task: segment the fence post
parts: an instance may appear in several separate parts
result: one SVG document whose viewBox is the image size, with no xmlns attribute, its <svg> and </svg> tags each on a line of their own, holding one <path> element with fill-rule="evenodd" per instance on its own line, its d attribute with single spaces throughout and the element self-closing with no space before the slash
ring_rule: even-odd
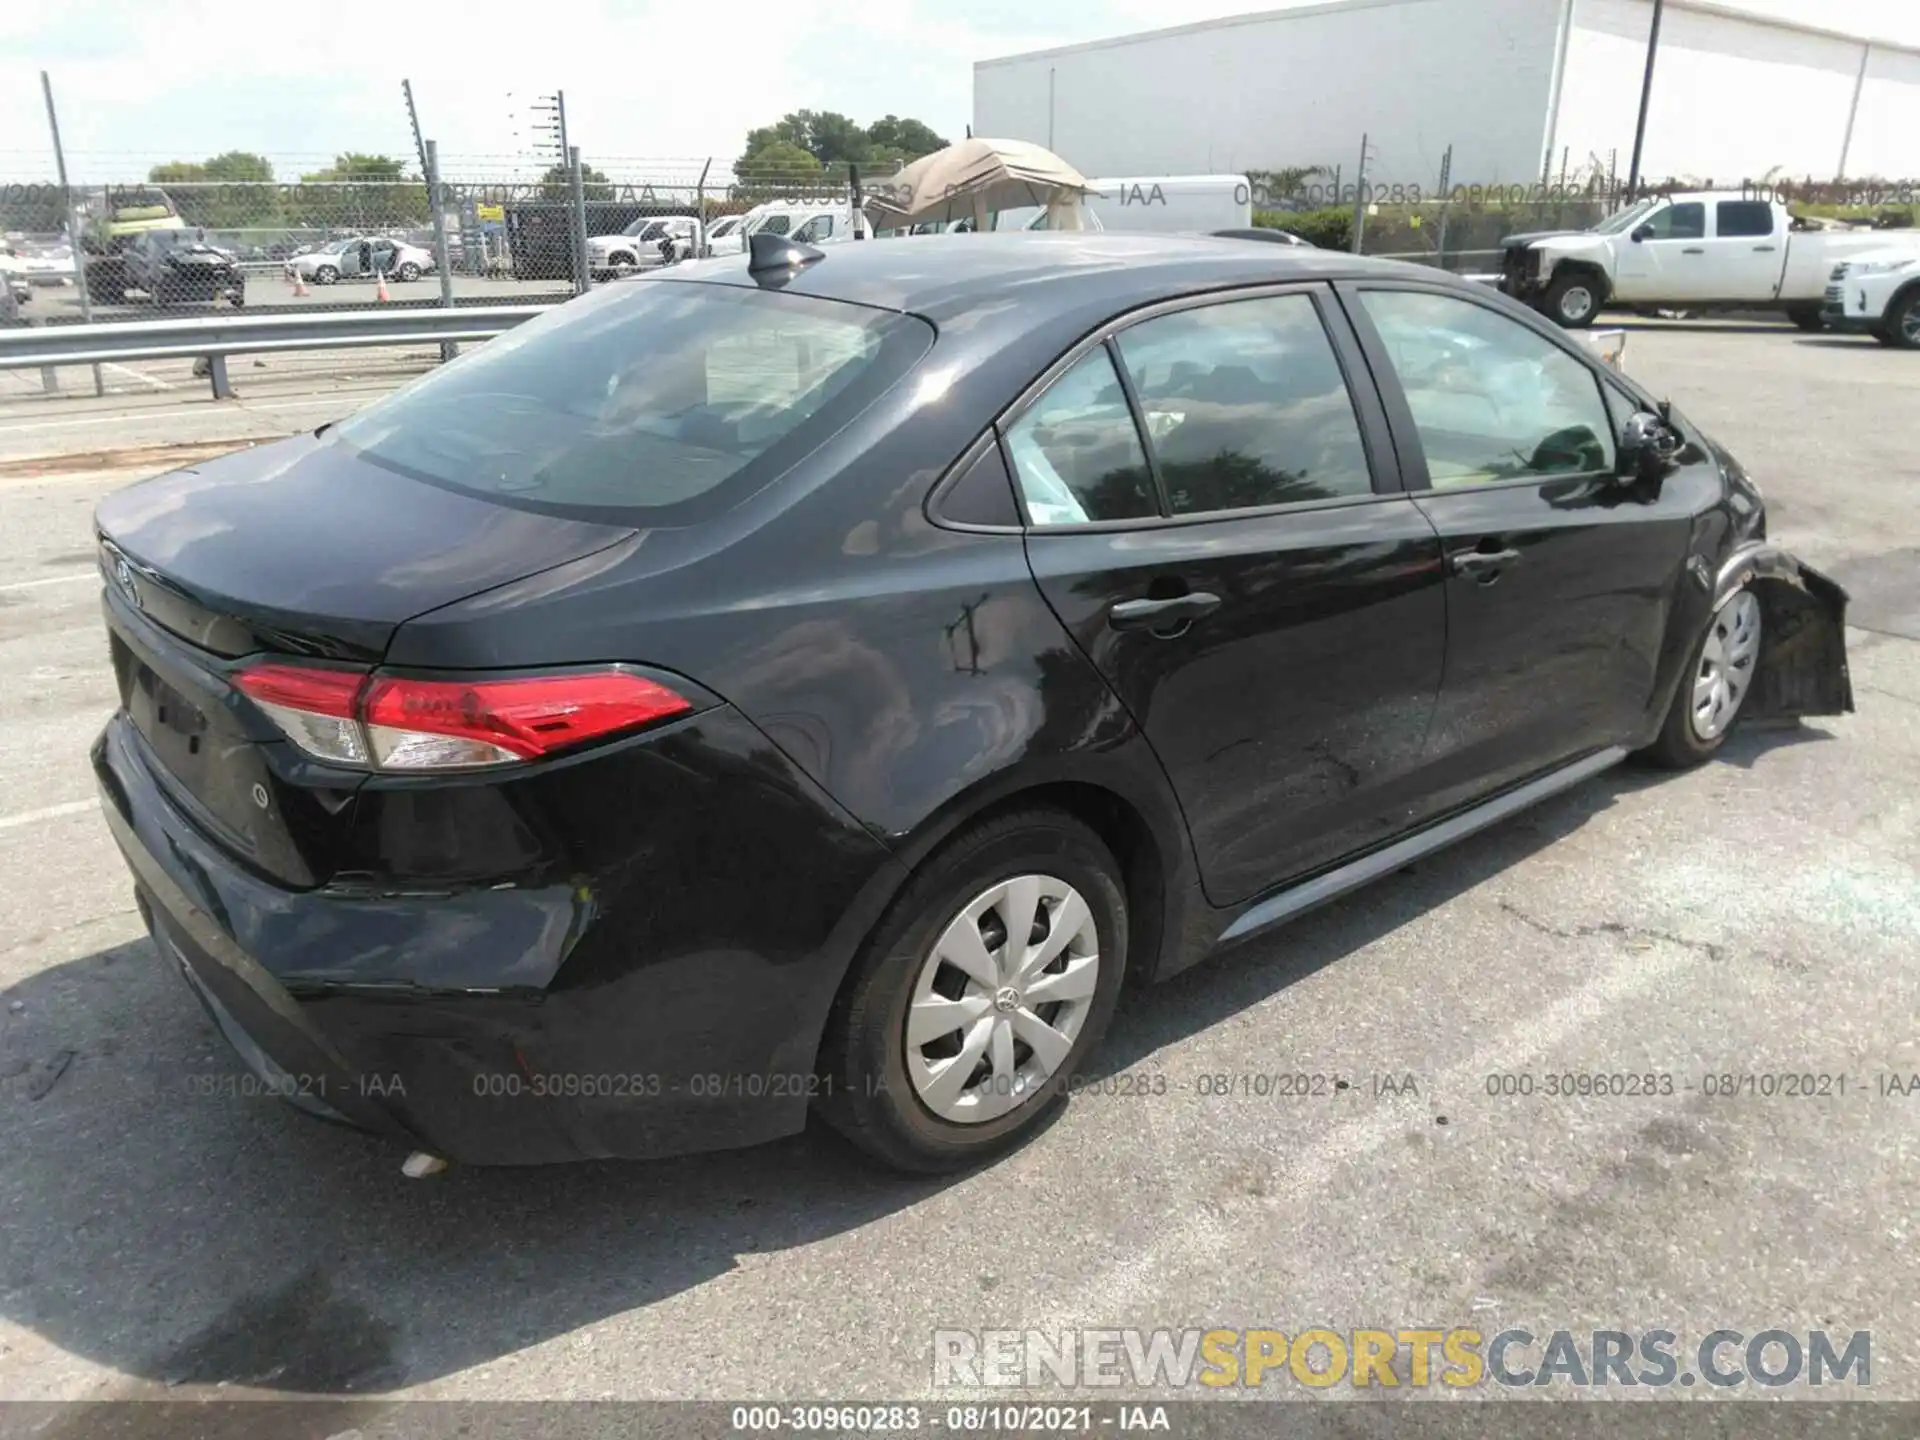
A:
<svg viewBox="0 0 1920 1440">
<path fill-rule="evenodd" d="M 572 222 L 573 260 L 575 272 L 575 294 L 584 294 L 591 288 L 590 263 L 586 229 L 586 215 L 581 157 L 579 147 L 570 147 L 568 151 L 569 182 L 572 207 Z"/>
<path fill-rule="evenodd" d="M 449 248 L 445 224 L 445 198 L 440 180 L 437 141 L 428 139 L 423 142 L 424 162 L 427 170 L 426 181 L 434 235 L 435 264 L 438 275 L 442 306 L 451 309 L 454 304 L 453 280 L 450 267 Z M 458 342 L 444 341 L 439 345 L 443 362 L 457 358 Z"/>
<path fill-rule="evenodd" d="M 1446 240 L 1451 208 L 1450 181 L 1453 147 L 1450 142 L 1443 155 L 1440 172 L 1439 185 L 1440 213 L 1436 246 L 1437 265 L 1443 270 L 1447 269 L 1446 250 Z"/>
<path fill-rule="evenodd" d="M 92 323 L 89 292 L 86 280 L 82 246 L 48 72 L 43 70 L 40 75 L 59 182 L 69 245 L 83 323 Z M 100 365 L 91 366 L 96 397 L 104 396 L 104 384 Z M 43 383 L 50 373 L 43 371 Z"/>
<path fill-rule="evenodd" d="M 707 158 L 696 184 L 696 208 L 699 226 L 698 241 L 695 258 L 707 258 L 712 254 L 708 237 L 709 219 L 706 211 L 705 200 L 705 189 L 706 181 L 711 165 L 711 156 Z"/>
<path fill-rule="evenodd" d="M 1363 243 L 1366 209 L 1366 185 L 1368 142 L 1368 136 L 1363 132 L 1361 154 L 1355 188 L 1356 192 L 1351 244 L 1351 253 L 1364 254 Z"/>
</svg>

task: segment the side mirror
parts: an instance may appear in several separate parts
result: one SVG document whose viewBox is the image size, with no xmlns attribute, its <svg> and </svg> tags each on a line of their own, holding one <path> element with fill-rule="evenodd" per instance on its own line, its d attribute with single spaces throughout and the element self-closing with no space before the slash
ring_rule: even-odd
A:
<svg viewBox="0 0 1920 1440">
<path fill-rule="evenodd" d="M 1650 238 L 1654 235 L 1654 228 L 1649 222 L 1636 227 L 1630 234 L 1630 238 L 1633 243 L 1641 243 Z"/>
<path fill-rule="evenodd" d="M 1677 430 L 1662 416 L 1639 411 L 1631 417 L 1623 428 L 1617 447 L 1615 472 L 1618 479 L 1627 484 L 1659 477 L 1667 472 L 1669 464 L 1685 443 Z"/>
</svg>

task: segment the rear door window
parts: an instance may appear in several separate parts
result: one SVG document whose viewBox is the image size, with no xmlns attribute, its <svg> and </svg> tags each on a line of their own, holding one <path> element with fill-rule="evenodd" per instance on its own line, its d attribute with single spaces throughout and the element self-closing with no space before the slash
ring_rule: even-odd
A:
<svg viewBox="0 0 1920 1440">
<path fill-rule="evenodd" d="M 1035 525 L 1072 525 L 1158 516 L 1158 504 L 1134 417 L 1106 347 L 1096 347 L 1049 386 L 1045 392 L 1006 432 L 1007 451 L 1031 522 Z"/>
<path fill-rule="evenodd" d="M 684 524 L 734 503 L 812 449 L 906 373 L 932 344 L 932 328 L 916 318 L 862 306 L 716 284 L 644 281 L 602 289 L 548 312 L 332 427 L 327 435 L 378 463 L 430 483 L 531 509 L 642 524 Z"/>
<path fill-rule="evenodd" d="M 1718 238 L 1757 238 L 1770 236 L 1773 231 L 1773 214 L 1771 205 L 1763 201 L 1721 201 L 1716 203 L 1716 234 Z"/>
</svg>

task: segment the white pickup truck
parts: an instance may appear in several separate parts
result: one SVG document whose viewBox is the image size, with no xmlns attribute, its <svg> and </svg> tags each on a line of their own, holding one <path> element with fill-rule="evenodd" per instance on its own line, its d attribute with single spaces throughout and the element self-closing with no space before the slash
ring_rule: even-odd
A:
<svg viewBox="0 0 1920 1440">
<path fill-rule="evenodd" d="M 1868 251 L 1834 265 L 1826 291 L 1822 318 L 1830 328 L 1844 332 L 1867 333 L 1883 343 L 1903 349 L 1920 349 L 1920 249 L 1888 248 Z"/>
<path fill-rule="evenodd" d="M 1803 227 L 1777 199 L 1758 198 L 1748 191 L 1678 193 L 1649 198 L 1586 231 L 1519 234 L 1503 239 L 1500 289 L 1533 305 L 1567 329 L 1588 326 L 1603 306 L 1688 309 L 1778 309 L 1802 329 L 1820 329 L 1829 276 L 1840 262 L 1891 246 L 1920 254 L 1920 232 L 1908 232 L 1909 240 L 1891 240 L 1886 230 L 1840 230 Z"/>
</svg>

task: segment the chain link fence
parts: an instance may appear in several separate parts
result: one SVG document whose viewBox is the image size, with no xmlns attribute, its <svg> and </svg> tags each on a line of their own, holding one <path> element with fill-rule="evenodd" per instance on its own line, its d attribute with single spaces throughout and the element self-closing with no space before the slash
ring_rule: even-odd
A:
<svg viewBox="0 0 1920 1440">
<path fill-rule="evenodd" d="M 155 318 L 223 305 L 253 309 L 558 302 L 589 287 L 664 262 L 659 242 L 697 217 L 717 254 L 739 250 L 738 218 L 758 204 L 846 213 L 859 185 L 872 193 L 892 174 L 855 175 L 847 166 L 738 173 L 723 161 L 616 157 L 576 164 L 481 156 L 443 162 L 423 143 L 420 166 L 381 159 L 382 174 L 324 167 L 295 182 L 173 176 L 214 166 L 149 166 L 147 179 L 71 184 L 0 179 L 0 259 L 10 277 L 0 288 L 0 323 L 56 324 Z M 1478 274 L 1497 270 L 1500 238 L 1519 231 L 1587 228 L 1632 199 L 1615 155 L 1561 167 L 1535 184 L 1498 186 L 1454 177 L 1449 146 L 1431 184 L 1375 184 L 1364 171 L 1332 166 L 1248 172 L 1246 200 L 1255 223 L 1290 230 L 1318 245 Z M 1800 205 L 1879 223 L 1915 223 L 1913 203 L 1863 206 L 1861 182 L 1784 184 L 1772 175 L 1720 185 L 1768 186 Z M 1640 193 L 1711 186 L 1713 181 L 1687 176 L 1639 186 Z M 0 163 L 45 171 L 32 156 L 0 154 Z M 116 169 L 113 157 L 88 157 L 89 173 Z"/>
<path fill-rule="evenodd" d="M 766 202 L 845 207 L 852 203 L 851 177 L 818 171 L 735 174 L 711 161 L 635 161 L 582 164 L 578 175 L 560 165 L 529 179 L 503 163 L 443 168 L 435 184 L 419 178 L 348 178 L 293 182 L 148 179 L 92 184 L 0 181 L 0 257 L 15 277 L 9 320 L 45 324 L 159 318 L 216 305 L 272 309 L 324 306 L 556 303 L 590 286 L 663 263 L 659 242 L 673 227 L 652 222 L 695 217 L 710 231 Z"/>
</svg>

